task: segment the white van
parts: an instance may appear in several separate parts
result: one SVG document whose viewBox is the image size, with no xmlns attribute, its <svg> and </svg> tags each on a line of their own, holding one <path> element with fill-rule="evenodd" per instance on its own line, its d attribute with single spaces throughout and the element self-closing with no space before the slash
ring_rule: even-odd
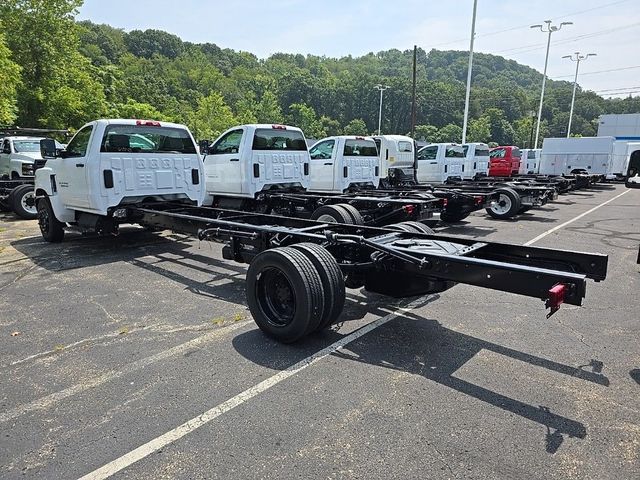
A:
<svg viewBox="0 0 640 480">
<path fill-rule="evenodd" d="M 418 183 L 444 183 L 449 179 L 461 179 L 463 174 L 465 155 L 462 145 L 454 143 L 439 143 L 437 144 L 430 144 L 420 149 L 417 155 L 417 179 Z"/>
<path fill-rule="evenodd" d="M 343 193 L 353 188 L 372 187 L 377 189 L 380 179 L 380 163 L 377 147 L 373 138 L 356 136 L 335 136 L 322 139 L 312 146 L 309 151 L 310 161 L 310 175 L 308 191 L 317 192 Z"/>
<path fill-rule="evenodd" d="M 380 176 L 381 182 L 391 184 L 404 181 L 413 182 L 415 179 L 414 173 L 415 167 L 415 157 L 416 153 L 414 141 L 411 137 L 400 135 L 381 135 L 373 137 L 378 149 L 380 161 Z"/>
<path fill-rule="evenodd" d="M 522 149 L 521 152 L 522 153 L 519 174 L 538 174 L 540 167 L 540 161 L 542 149 Z"/>
<path fill-rule="evenodd" d="M 487 144 L 483 143 L 468 143 L 463 145 L 462 145 L 465 156 L 462 174 L 462 179 L 475 179 L 479 177 L 483 177 L 488 175 L 489 167 L 489 148 Z"/>
</svg>

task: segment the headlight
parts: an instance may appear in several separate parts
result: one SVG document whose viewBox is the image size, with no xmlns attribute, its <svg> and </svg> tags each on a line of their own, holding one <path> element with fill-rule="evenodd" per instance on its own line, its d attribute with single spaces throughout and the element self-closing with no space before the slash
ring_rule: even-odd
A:
<svg viewBox="0 0 640 480">
<path fill-rule="evenodd" d="M 33 164 L 22 164 L 22 176 L 33 176 L 34 174 L 34 169 Z"/>
</svg>

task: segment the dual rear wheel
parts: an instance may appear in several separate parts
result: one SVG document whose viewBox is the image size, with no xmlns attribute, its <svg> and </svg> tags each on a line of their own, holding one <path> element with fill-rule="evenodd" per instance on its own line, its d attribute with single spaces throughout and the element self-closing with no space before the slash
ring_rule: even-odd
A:
<svg viewBox="0 0 640 480">
<path fill-rule="evenodd" d="M 335 322 L 342 311 L 345 300 L 345 284 L 342 272 L 333 256 L 324 248 L 315 244 L 302 243 L 287 247 L 281 247 L 264 251 L 257 255 L 250 264 L 246 278 L 247 300 L 250 311 L 258 327 L 268 335 L 283 343 L 294 342 L 311 333 L 327 328 Z"/>
</svg>

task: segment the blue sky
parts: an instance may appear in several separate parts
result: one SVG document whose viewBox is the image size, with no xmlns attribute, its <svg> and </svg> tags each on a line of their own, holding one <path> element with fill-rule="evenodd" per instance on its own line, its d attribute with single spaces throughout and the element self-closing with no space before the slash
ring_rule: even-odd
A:
<svg viewBox="0 0 640 480">
<path fill-rule="evenodd" d="M 473 0 L 343 0 L 311 1 L 297 0 L 245 0 L 241 2 L 193 0 L 172 1 L 168 0 L 86 0 L 78 17 L 128 30 L 153 28 L 172 32 L 188 42 L 213 42 L 221 47 L 252 52 L 262 58 L 276 52 L 300 53 L 330 56 L 358 55 L 393 48 L 408 50 L 415 44 L 428 51 L 432 48 L 468 50 Z M 572 80 L 575 64 L 561 57 L 577 51 L 599 54 L 581 64 L 579 84 L 606 96 L 640 91 L 640 0 L 478 0 L 475 50 L 504 56 L 543 71 L 547 35 L 528 27 L 546 20 L 575 22 L 552 35 L 548 73 L 551 78 Z"/>
</svg>

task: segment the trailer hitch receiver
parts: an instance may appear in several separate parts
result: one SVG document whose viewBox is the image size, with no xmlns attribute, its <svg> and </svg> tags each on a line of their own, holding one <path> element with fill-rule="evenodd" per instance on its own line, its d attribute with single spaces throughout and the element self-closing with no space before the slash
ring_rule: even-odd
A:
<svg viewBox="0 0 640 480">
<path fill-rule="evenodd" d="M 551 317 L 552 315 L 560 309 L 560 306 L 563 302 L 564 304 L 565 294 L 567 290 L 567 286 L 563 284 L 558 283 L 549 290 L 548 293 L 549 295 L 546 301 L 546 308 L 550 308 L 550 312 L 547 314 L 547 318 Z"/>
</svg>

